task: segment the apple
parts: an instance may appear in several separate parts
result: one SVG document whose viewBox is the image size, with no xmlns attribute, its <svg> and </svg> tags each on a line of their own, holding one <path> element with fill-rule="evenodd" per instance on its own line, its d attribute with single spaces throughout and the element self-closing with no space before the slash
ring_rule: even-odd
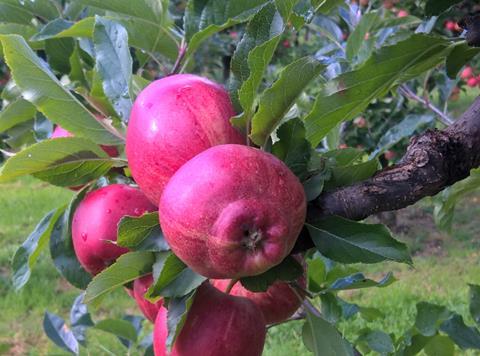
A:
<svg viewBox="0 0 480 356">
<path fill-rule="evenodd" d="M 160 200 L 159 211 L 160 223 L 166 239 L 174 253 L 185 263 L 196 272 L 209 278 L 221 279 L 257 275 L 280 263 L 291 251 L 305 221 L 306 209 L 306 199 L 303 187 L 298 179 L 281 160 L 270 154 L 255 148 L 239 145 L 230 144 L 212 147 L 196 156 L 180 168 L 167 185 Z"/>
<path fill-rule="evenodd" d="M 462 70 L 460 77 L 464 80 L 467 80 L 473 77 L 474 75 L 474 73 L 472 67 L 468 66 Z"/>
<path fill-rule="evenodd" d="M 252 292 L 242 286 L 240 282 L 238 282 L 234 285 L 229 294 L 250 299 L 257 305 L 262 312 L 267 324 L 272 324 L 281 322 L 286 320 L 294 314 L 302 304 L 302 302 L 299 297 L 288 283 L 279 281 L 278 281 L 273 284 L 264 292 Z M 221 280 L 210 280 L 210 283 L 218 289 L 225 292 L 231 281 L 227 279 Z M 305 280 L 302 278 L 303 283 L 299 282 L 305 286 Z"/>
<path fill-rule="evenodd" d="M 182 165 L 201 152 L 213 146 L 228 143 L 245 144 L 245 139 L 231 124 L 229 120 L 235 113 L 227 92 L 219 85 L 205 78 L 188 74 L 179 74 L 170 76 L 153 82 L 142 91 L 134 102 L 127 130 L 126 151 L 130 169 L 133 177 L 142 190 L 153 203 L 158 204 L 162 192 L 169 179 Z"/>
<path fill-rule="evenodd" d="M 60 126 L 58 124 L 51 135 L 51 139 L 66 137 L 73 137 L 74 135 Z M 117 157 L 119 154 L 117 148 L 113 146 L 109 146 L 101 145 L 101 148 L 111 157 Z"/>
<path fill-rule="evenodd" d="M 409 13 L 405 10 L 399 10 L 397 14 L 397 17 L 400 18 L 409 16 Z"/>
<path fill-rule="evenodd" d="M 468 86 L 472 88 L 475 87 L 479 84 L 478 78 L 477 77 L 473 77 L 469 79 L 468 78 L 467 85 Z"/>
<path fill-rule="evenodd" d="M 396 153 L 394 151 L 388 150 L 384 153 L 385 158 L 390 161 L 394 159 L 395 159 L 396 155 Z"/>
<path fill-rule="evenodd" d="M 363 128 L 367 127 L 367 120 L 363 117 L 359 117 L 354 120 L 354 124 L 359 128 Z"/>
<path fill-rule="evenodd" d="M 159 310 L 163 304 L 163 300 L 153 303 L 145 299 L 145 294 L 152 284 L 153 282 L 153 276 L 150 274 L 135 280 L 133 284 L 133 296 L 137 304 L 144 315 L 147 319 L 154 323 Z"/>
<path fill-rule="evenodd" d="M 123 216 L 140 216 L 147 212 L 158 210 L 145 196 L 141 191 L 128 185 L 114 184 L 88 193 L 78 206 L 74 214 L 72 224 L 72 237 L 74 249 L 78 260 L 85 270 L 93 275 L 97 274 L 114 262 L 117 258 L 129 250 L 114 244 L 117 239 L 117 225 Z"/>
<path fill-rule="evenodd" d="M 159 310 L 154 327 L 154 356 L 190 356 L 194 355 L 211 356 L 260 356 L 263 350 L 266 334 L 265 321 L 260 310 L 253 302 L 245 298 L 228 295 L 217 290 L 207 282 L 198 288 L 184 325 L 177 337 L 173 346 L 171 353 L 167 353 L 166 342 L 168 333 L 167 322 L 167 310 L 163 307 Z"/>
</svg>

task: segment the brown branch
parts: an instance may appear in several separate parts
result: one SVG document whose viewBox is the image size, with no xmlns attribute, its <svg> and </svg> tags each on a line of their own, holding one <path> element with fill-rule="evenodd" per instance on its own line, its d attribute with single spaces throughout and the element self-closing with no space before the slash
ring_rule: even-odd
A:
<svg viewBox="0 0 480 356">
<path fill-rule="evenodd" d="M 333 215 L 337 215 L 354 220 L 361 220 L 376 213 L 401 209 L 413 204 L 425 197 L 435 195 L 447 187 L 469 176 L 471 169 L 480 167 L 480 96 L 460 119 L 443 131 L 435 130 L 430 130 L 412 139 L 405 155 L 398 164 L 381 171 L 368 180 L 332 191 L 326 192 L 310 204 L 308 220 L 313 221 Z"/>
</svg>

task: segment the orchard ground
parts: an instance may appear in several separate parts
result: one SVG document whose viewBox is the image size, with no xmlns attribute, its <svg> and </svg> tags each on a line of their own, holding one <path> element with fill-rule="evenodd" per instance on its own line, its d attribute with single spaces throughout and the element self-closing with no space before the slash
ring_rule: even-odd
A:
<svg viewBox="0 0 480 356">
<path fill-rule="evenodd" d="M 381 289 L 376 288 L 340 294 L 347 301 L 380 309 L 386 317 L 369 323 L 358 317 L 342 324 L 339 329 L 351 340 L 356 338 L 355 333 L 366 327 L 382 330 L 400 335 L 413 325 L 416 311 L 415 304 L 422 300 L 443 305 L 463 315 L 469 325 L 473 323 L 468 312 L 468 283 L 480 284 L 480 256 L 479 247 L 480 227 L 477 219 L 480 213 L 480 193 L 469 196 L 457 209 L 452 237 L 437 231 L 432 221 L 429 209 L 426 205 L 419 204 L 398 213 L 395 229 L 400 232 L 396 235 L 406 241 L 415 254 L 415 268 L 397 264 L 383 264 L 376 266 L 359 266 L 370 277 L 377 279 L 391 270 L 399 281 L 389 288 Z M 68 319 L 70 306 L 79 292 L 60 278 L 45 252 L 35 267 L 31 279 L 24 289 L 17 293 L 13 289 L 10 281 L 11 273 L 10 263 L 12 255 L 45 213 L 67 202 L 72 195 L 68 190 L 53 187 L 34 179 L 23 179 L 12 183 L 0 185 L 0 239 L 2 243 L 0 254 L 0 355 L 58 355 L 64 353 L 49 341 L 42 330 L 43 313 L 46 309 Z M 264 355 L 273 356 L 309 355 L 301 340 L 301 323 L 294 322 L 270 330 Z M 122 289 L 104 299 L 94 314 L 96 318 L 121 317 L 125 314 L 140 314 L 135 304 Z M 98 355 L 124 355 L 127 351 L 116 338 L 100 331 L 91 330 L 89 334 L 90 351 Z M 462 95 L 452 108 L 456 112 L 462 112 L 478 93 L 477 89 Z"/>
</svg>

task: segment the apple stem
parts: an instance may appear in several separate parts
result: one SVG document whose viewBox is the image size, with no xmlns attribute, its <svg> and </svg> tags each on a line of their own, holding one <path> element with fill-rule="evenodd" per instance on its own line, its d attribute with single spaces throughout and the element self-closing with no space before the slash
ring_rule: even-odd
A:
<svg viewBox="0 0 480 356">
<path fill-rule="evenodd" d="M 174 65 L 170 73 L 170 75 L 176 74 L 179 72 L 186 54 L 187 52 L 187 46 L 184 38 L 182 41 L 179 48 L 178 56 Z"/>
<path fill-rule="evenodd" d="M 231 294 L 230 293 L 233 287 L 239 280 L 240 279 L 231 279 L 225 290 L 226 295 L 227 294 Z"/>
</svg>

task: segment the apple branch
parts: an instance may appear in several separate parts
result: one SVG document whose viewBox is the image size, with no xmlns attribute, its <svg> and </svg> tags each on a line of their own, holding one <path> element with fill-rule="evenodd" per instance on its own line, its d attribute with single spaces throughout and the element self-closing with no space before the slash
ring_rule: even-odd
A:
<svg viewBox="0 0 480 356">
<path fill-rule="evenodd" d="M 437 130 L 429 130 L 422 134 L 411 139 L 410 144 L 405 154 L 398 164 L 380 171 L 368 180 L 321 194 L 317 199 L 310 203 L 308 220 L 313 221 L 333 215 L 337 215 L 354 220 L 361 220 L 376 213 L 401 209 L 413 204 L 425 197 L 435 195 L 447 187 L 468 177 L 471 170 L 480 166 L 480 97 L 478 97 L 464 115 L 443 131 Z"/>
</svg>

